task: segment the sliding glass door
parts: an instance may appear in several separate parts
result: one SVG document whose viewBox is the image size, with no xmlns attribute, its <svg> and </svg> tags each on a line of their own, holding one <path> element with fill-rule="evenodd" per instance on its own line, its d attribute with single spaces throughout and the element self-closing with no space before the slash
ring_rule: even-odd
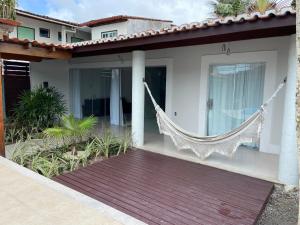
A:
<svg viewBox="0 0 300 225">
<path fill-rule="evenodd" d="M 214 64 L 209 66 L 209 89 L 207 105 L 208 111 L 208 118 L 207 131 L 208 135 L 217 135 L 225 133 L 237 127 L 256 111 L 261 105 L 263 101 L 263 95 L 265 71 L 265 63 L 248 63 L 244 64 Z"/>
</svg>

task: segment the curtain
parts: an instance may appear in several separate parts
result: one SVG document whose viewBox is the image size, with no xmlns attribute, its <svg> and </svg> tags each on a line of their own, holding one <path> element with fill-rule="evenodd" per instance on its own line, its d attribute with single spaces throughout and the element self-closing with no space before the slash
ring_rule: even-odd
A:
<svg viewBox="0 0 300 225">
<path fill-rule="evenodd" d="M 254 113 L 261 105 L 263 101 L 263 89 L 264 83 L 265 63 L 252 63 L 250 64 L 218 65 L 211 65 L 209 73 L 209 101 L 208 108 L 209 106 L 208 115 L 208 135 L 218 135 L 223 134 L 237 127 Z"/>
<path fill-rule="evenodd" d="M 123 126 L 123 111 L 121 95 L 121 87 L 120 70 L 118 69 L 113 69 L 112 72 L 111 84 L 110 101 L 110 123 L 113 125 Z"/>
<path fill-rule="evenodd" d="M 71 90 L 70 97 L 70 110 L 72 114 L 73 114 L 75 118 L 82 118 L 81 107 L 81 95 L 80 90 L 81 92 L 80 83 L 80 70 L 78 69 L 71 69 L 70 72 L 70 92 Z"/>
</svg>

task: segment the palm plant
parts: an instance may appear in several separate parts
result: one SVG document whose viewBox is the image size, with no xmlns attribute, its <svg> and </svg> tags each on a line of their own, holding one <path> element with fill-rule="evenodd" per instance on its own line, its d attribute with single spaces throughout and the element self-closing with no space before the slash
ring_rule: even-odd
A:
<svg viewBox="0 0 300 225">
<path fill-rule="evenodd" d="M 234 16 L 244 13 L 261 12 L 259 13 L 263 14 L 267 11 L 273 9 L 278 10 L 284 7 L 291 6 L 295 7 L 295 1 L 293 0 L 212 0 L 211 4 L 214 10 L 215 15 L 219 17 Z"/>
<path fill-rule="evenodd" d="M 2 18 L 14 20 L 16 19 L 16 14 L 15 9 L 17 5 L 17 0 L 0 0 L 0 18 Z"/>
<path fill-rule="evenodd" d="M 79 137 L 80 141 L 82 141 L 82 137 L 91 131 L 95 126 L 97 122 L 96 118 L 91 116 L 83 119 L 77 119 L 72 115 L 66 115 L 61 117 L 61 125 L 60 127 L 48 128 L 44 130 L 44 134 L 45 134 L 50 137 L 60 138 L 64 139 L 65 138 L 71 138 L 72 147 L 71 151 L 73 155 L 77 155 L 76 145 L 75 145 Z"/>
<path fill-rule="evenodd" d="M 259 12 L 262 14 L 263 14 L 267 11 L 273 9 L 278 10 L 284 7 L 290 6 L 293 5 L 293 1 L 291 0 L 253 0 L 249 6 L 248 9 L 249 12 Z"/>
</svg>

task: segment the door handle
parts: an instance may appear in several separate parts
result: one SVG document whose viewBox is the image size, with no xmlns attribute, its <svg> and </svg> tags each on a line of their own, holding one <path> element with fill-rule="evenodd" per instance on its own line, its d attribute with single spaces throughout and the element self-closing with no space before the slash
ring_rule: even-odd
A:
<svg viewBox="0 0 300 225">
<path fill-rule="evenodd" d="M 213 106 L 213 99 L 208 99 L 207 102 L 207 106 L 208 110 L 212 110 Z"/>
</svg>

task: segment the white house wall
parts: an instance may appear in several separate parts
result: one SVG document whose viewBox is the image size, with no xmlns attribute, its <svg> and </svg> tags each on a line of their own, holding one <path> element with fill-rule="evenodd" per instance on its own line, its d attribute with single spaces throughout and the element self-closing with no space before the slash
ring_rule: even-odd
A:
<svg viewBox="0 0 300 225">
<path fill-rule="evenodd" d="M 171 24 L 170 22 L 166 22 L 151 20 L 130 19 L 129 19 L 127 25 L 127 30 L 128 34 L 130 34 L 145 31 L 152 29 L 154 30 L 158 30 L 164 28 L 168 28 L 172 25 Z"/>
<path fill-rule="evenodd" d="M 200 93 L 201 57 L 207 55 L 222 54 L 222 43 L 216 44 L 175 48 L 146 51 L 146 65 L 167 65 L 167 86 L 166 111 L 173 121 L 185 129 L 192 132 L 198 132 L 199 128 L 199 103 L 201 98 Z M 283 80 L 286 75 L 288 66 L 287 62 L 290 37 L 277 37 L 272 38 L 249 40 L 233 42 L 228 44 L 232 53 L 252 52 L 261 51 L 273 51 L 277 52 L 277 57 L 274 89 Z M 70 67 L 75 68 L 125 67 L 131 66 L 131 53 L 124 54 L 78 58 L 70 60 Z M 268 141 L 273 148 L 269 149 L 264 149 L 265 152 L 275 153 L 279 153 L 280 149 L 281 130 L 282 126 L 283 106 L 284 92 L 281 92 L 274 102 L 273 110 L 268 112 L 268 116 L 272 116 L 272 124 L 270 128 L 270 137 Z M 34 71 L 36 67 L 33 67 L 32 82 L 36 84 L 45 80 L 43 77 L 47 78 L 50 84 L 58 83 L 59 87 L 68 94 L 67 72 L 65 68 L 60 68 L 65 72 L 58 72 L 59 68 L 55 67 L 56 75 L 50 75 L 48 68 L 54 69 L 52 65 L 46 67 L 40 66 L 38 71 Z M 45 71 L 46 75 L 42 75 Z"/>
<path fill-rule="evenodd" d="M 21 26 L 23 26 L 33 28 L 35 29 L 35 39 L 38 41 L 49 43 L 60 43 L 60 41 L 58 39 L 58 32 L 61 32 L 62 28 L 62 26 L 57 24 L 51 23 L 26 17 L 21 16 L 17 16 L 17 20 L 21 22 Z M 40 37 L 39 32 L 39 28 L 43 28 L 50 29 L 50 38 L 48 38 Z M 17 37 L 17 28 L 14 28 L 14 31 L 9 35 L 12 37 Z"/>
<path fill-rule="evenodd" d="M 119 36 L 120 35 L 124 35 L 131 34 L 144 31 L 149 30 L 151 29 L 156 30 L 172 26 L 170 22 L 166 22 L 149 20 L 133 19 L 128 19 L 128 21 L 123 22 L 104 25 L 99 26 L 95 27 L 92 28 L 92 40 L 101 39 L 101 33 L 104 32 L 110 31 L 117 30 Z"/>
<path fill-rule="evenodd" d="M 62 32 L 63 26 L 59 24 L 54 23 L 50 23 L 42 20 L 30 18 L 18 15 L 17 16 L 17 21 L 21 22 L 21 26 L 27 27 L 36 29 L 35 30 L 35 40 L 42 42 L 50 43 L 61 44 L 62 42 L 58 40 L 58 32 Z M 91 39 L 91 35 L 90 33 L 77 30 L 76 33 L 67 33 L 67 42 L 71 44 L 71 37 L 76 37 L 81 38 L 85 40 L 89 40 Z M 39 28 L 43 28 L 51 30 L 50 31 L 50 38 L 48 38 L 40 37 L 39 30 Z M 17 37 L 17 28 L 16 26 L 11 34 L 10 32 L 10 37 Z M 68 30 L 72 29 L 68 27 L 67 30 Z"/>
<path fill-rule="evenodd" d="M 67 43 L 71 43 L 71 38 L 74 37 L 79 38 L 85 40 L 91 40 L 91 33 L 78 30 L 77 29 L 76 33 L 72 33 L 68 32 L 67 35 Z"/>
<path fill-rule="evenodd" d="M 92 40 L 102 39 L 101 38 L 101 33 L 104 32 L 110 31 L 117 30 L 119 36 L 120 34 L 124 35 L 128 33 L 127 28 L 127 21 L 118 23 L 113 24 L 103 25 L 97 27 L 93 27 L 92 30 Z"/>
</svg>

